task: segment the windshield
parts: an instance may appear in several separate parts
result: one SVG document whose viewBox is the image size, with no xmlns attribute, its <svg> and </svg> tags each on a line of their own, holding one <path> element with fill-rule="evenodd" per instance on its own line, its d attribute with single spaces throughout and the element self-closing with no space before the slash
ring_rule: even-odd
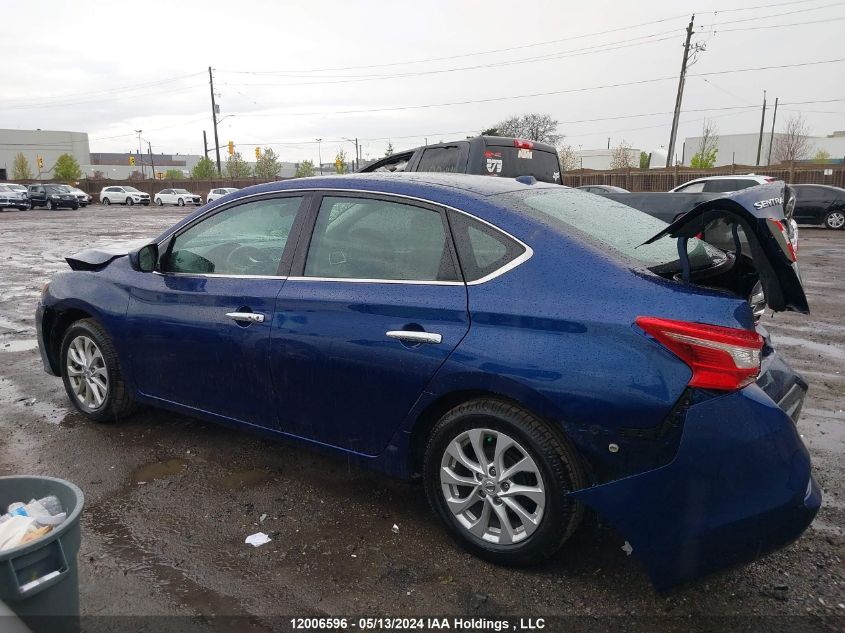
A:
<svg viewBox="0 0 845 633">
<path fill-rule="evenodd" d="M 15 184 L 8 184 L 10 185 L 5 185 L 12 190 L 17 191 L 25 191 L 28 189 L 24 186 Z"/>
<path fill-rule="evenodd" d="M 44 187 L 47 193 L 67 193 L 66 189 L 64 189 L 62 185 L 49 185 Z"/>
<path fill-rule="evenodd" d="M 129 186 L 125 186 L 123 187 L 125 192 L 136 192 L 140 193 L 141 192 L 137 189 L 133 187 Z"/>
<path fill-rule="evenodd" d="M 560 226 L 566 230 L 576 229 L 603 246 L 611 247 L 617 253 L 640 262 L 651 268 L 678 262 L 677 244 L 675 239 L 667 236 L 649 245 L 642 244 L 668 225 L 664 222 L 641 211 L 615 201 L 574 189 L 562 188 L 550 188 L 536 191 L 505 194 L 517 208 L 533 216 Z M 722 261 L 725 256 L 723 252 L 707 243 L 693 238 L 689 240 L 688 251 L 692 268 L 706 268 Z"/>
<path fill-rule="evenodd" d="M 174 193 L 179 194 L 188 194 L 189 192 L 187 190 L 183 189 L 173 189 Z"/>
<path fill-rule="evenodd" d="M 0 184 L 0 191 L 7 191 L 5 192 L 11 191 L 11 188 L 5 185 Z"/>
</svg>

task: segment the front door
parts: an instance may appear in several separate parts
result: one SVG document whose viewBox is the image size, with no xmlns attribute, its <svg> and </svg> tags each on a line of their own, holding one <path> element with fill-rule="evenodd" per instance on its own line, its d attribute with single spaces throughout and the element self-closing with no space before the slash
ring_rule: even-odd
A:
<svg viewBox="0 0 845 633">
<path fill-rule="evenodd" d="M 322 197 L 309 245 L 303 237 L 295 259 L 292 275 L 279 294 L 271 344 L 271 369 L 281 430 L 291 434 L 370 455 L 381 452 L 435 373 L 465 335 L 469 327 L 466 286 L 460 278 L 444 213 L 436 207 L 383 197 L 344 195 Z"/>
<path fill-rule="evenodd" d="M 189 224 L 169 240 L 156 273 L 146 275 L 132 291 L 128 314 L 132 371 L 139 389 L 145 396 L 254 425 L 274 427 L 277 419 L 270 401 L 269 352 L 270 332 L 277 295 L 284 285 L 285 253 L 295 240 L 289 240 L 303 196 L 276 196 L 235 203 Z"/>
</svg>

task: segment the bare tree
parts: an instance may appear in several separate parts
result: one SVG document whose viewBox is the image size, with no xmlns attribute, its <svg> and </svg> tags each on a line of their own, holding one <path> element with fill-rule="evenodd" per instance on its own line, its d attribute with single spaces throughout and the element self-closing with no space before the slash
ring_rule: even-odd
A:
<svg viewBox="0 0 845 633">
<path fill-rule="evenodd" d="M 702 125 L 702 130 L 698 145 L 697 152 L 693 156 L 690 163 L 692 167 L 701 168 L 709 168 L 715 166 L 717 156 L 719 140 L 718 128 L 712 120 L 705 119 Z"/>
<path fill-rule="evenodd" d="M 564 143 L 558 146 L 558 152 L 561 169 L 565 172 L 571 171 L 577 169 L 579 166 L 579 161 L 574 149 L 571 145 Z"/>
<path fill-rule="evenodd" d="M 787 119 L 784 131 L 775 139 L 774 152 L 775 160 L 780 163 L 789 163 L 807 158 L 810 154 L 813 146 L 808 136 L 808 126 L 802 114 L 798 113 L 791 116 Z"/>
<path fill-rule="evenodd" d="M 496 130 L 501 136 L 522 138 L 556 145 L 562 140 L 563 136 L 557 133 L 558 121 L 547 114 L 529 113 L 521 116 L 513 116 L 500 122 L 485 132 Z"/>
<path fill-rule="evenodd" d="M 618 146 L 614 147 L 611 152 L 611 169 L 621 169 L 636 167 L 633 148 L 623 139 Z"/>
</svg>

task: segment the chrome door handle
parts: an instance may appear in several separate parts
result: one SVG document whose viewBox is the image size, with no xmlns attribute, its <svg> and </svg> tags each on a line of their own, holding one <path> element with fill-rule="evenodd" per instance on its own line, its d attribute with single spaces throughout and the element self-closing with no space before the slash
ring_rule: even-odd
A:
<svg viewBox="0 0 845 633">
<path fill-rule="evenodd" d="M 438 344 L 442 342 L 442 334 L 425 332 L 402 330 L 398 331 L 389 331 L 385 333 L 387 337 L 409 343 L 419 343 Z"/>
<path fill-rule="evenodd" d="M 238 322 L 249 323 L 263 323 L 265 319 L 263 314 L 251 312 L 231 312 L 226 314 L 226 316 Z"/>
</svg>

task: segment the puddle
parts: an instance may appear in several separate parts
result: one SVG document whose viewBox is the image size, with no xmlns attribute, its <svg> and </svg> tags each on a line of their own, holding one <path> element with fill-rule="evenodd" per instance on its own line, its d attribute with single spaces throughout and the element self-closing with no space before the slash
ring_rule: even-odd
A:
<svg viewBox="0 0 845 633">
<path fill-rule="evenodd" d="M 38 344 L 36 339 L 25 339 L 23 340 L 13 340 L 0 343 L 0 351 L 11 352 L 19 352 L 37 349 Z"/>
<path fill-rule="evenodd" d="M 67 409 L 56 406 L 47 401 L 42 401 L 35 397 L 25 393 L 9 380 L 2 379 L 0 382 L 0 402 L 9 403 L 24 410 L 28 411 L 52 424 L 59 425 L 65 420 L 69 413 Z"/>
<path fill-rule="evenodd" d="M 169 460 L 147 464 L 136 469 L 131 476 L 131 481 L 135 484 L 142 482 L 149 482 L 154 480 L 163 479 L 182 473 L 187 466 L 187 461 L 179 458 L 175 458 Z"/>
<path fill-rule="evenodd" d="M 271 473 L 265 470 L 257 469 L 250 469 L 252 470 L 237 471 L 223 477 L 219 481 L 224 487 L 232 489 L 236 488 L 251 487 L 259 485 L 271 479 Z"/>
</svg>

